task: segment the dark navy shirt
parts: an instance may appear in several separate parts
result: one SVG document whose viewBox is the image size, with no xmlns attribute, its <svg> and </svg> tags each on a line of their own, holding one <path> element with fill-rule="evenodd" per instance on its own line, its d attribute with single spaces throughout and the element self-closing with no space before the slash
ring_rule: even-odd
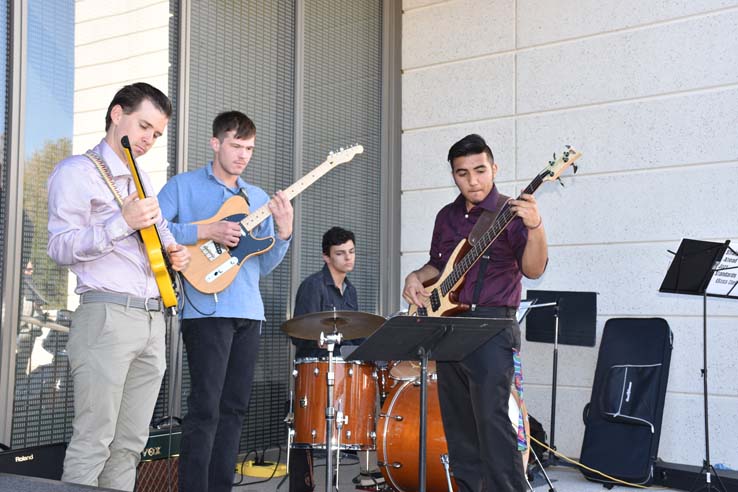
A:
<svg viewBox="0 0 738 492">
<path fill-rule="evenodd" d="M 306 278 L 301 284 L 297 292 L 294 311 L 295 317 L 305 314 L 319 312 L 332 311 L 358 311 L 358 301 L 356 289 L 346 276 L 343 294 L 335 284 L 327 265 L 324 265 L 322 269 Z M 318 347 L 317 341 L 291 338 L 297 349 L 296 358 L 315 357 L 327 357 L 327 351 Z M 362 339 L 343 342 L 343 345 L 358 345 Z M 338 355 L 337 349 L 333 355 Z"/>
<path fill-rule="evenodd" d="M 490 257 L 484 276 L 484 282 L 477 305 L 481 307 L 517 307 L 520 303 L 522 287 L 521 281 L 522 277 L 521 269 L 523 253 L 527 242 L 528 231 L 520 218 L 516 217 L 503 231 L 487 251 Z M 467 238 L 480 216 L 483 210 L 496 211 L 499 193 L 495 184 L 487 198 L 467 212 L 465 198 L 460 193 L 455 201 L 442 208 L 437 215 L 433 233 L 428 264 L 442 272 L 454 249 L 460 241 Z M 460 303 L 472 304 L 474 290 L 479 273 L 480 259 L 468 272 L 459 293 Z"/>
</svg>

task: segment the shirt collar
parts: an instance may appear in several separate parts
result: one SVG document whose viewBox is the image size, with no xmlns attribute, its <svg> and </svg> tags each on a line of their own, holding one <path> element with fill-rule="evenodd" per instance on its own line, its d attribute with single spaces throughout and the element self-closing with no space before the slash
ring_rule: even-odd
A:
<svg viewBox="0 0 738 492">
<path fill-rule="evenodd" d="M 329 286 L 333 286 L 342 290 L 337 286 L 336 286 L 330 271 L 326 263 L 322 268 L 323 278 L 325 285 Z M 347 287 L 351 285 L 351 284 L 347 276 L 344 279 L 344 286 Z"/>
<path fill-rule="evenodd" d="M 221 181 L 218 177 L 214 175 L 213 170 L 213 161 L 210 161 L 207 165 L 205 169 L 208 177 L 209 178 L 214 180 L 221 185 L 229 189 L 231 188 Z M 239 176 L 237 179 L 236 183 L 239 189 L 245 189 L 247 185 L 245 181 Z"/>
<path fill-rule="evenodd" d="M 472 210 L 478 208 L 492 212 L 497 211 L 497 204 L 500 194 L 495 184 L 493 184 L 493 188 L 484 200 L 480 203 L 474 206 Z M 454 202 L 454 206 L 460 208 L 466 214 L 466 200 L 462 194 L 460 193 Z"/>
<path fill-rule="evenodd" d="M 92 150 L 99 154 L 107 165 L 110 171 L 113 176 L 130 176 L 131 172 L 128 164 L 120 159 L 120 158 L 110 146 L 104 138 L 103 138 L 96 148 Z"/>
</svg>

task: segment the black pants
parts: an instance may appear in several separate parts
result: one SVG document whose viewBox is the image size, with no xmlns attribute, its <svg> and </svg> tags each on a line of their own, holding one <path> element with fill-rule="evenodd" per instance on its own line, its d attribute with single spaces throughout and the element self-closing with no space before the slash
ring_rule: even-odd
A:
<svg viewBox="0 0 738 492">
<path fill-rule="evenodd" d="M 517 449 L 517 434 L 511 423 L 508 412 L 510 392 L 514 371 L 512 350 L 520 348 L 520 331 L 516 323 L 512 329 L 507 329 L 495 336 L 460 362 L 437 362 L 439 397 L 443 423 L 449 447 L 450 467 L 461 492 L 523 492 L 527 490 L 521 454 Z M 465 316 L 482 317 L 514 316 L 514 309 L 510 311 L 506 308 L 482 308 L 475 312 L 464 313 Z"/>
<path fill-rule="evenodd" d="M 313 462 L 312 449 L 303 449 L 293 448 L 291 450 L 289 476 L 289 492 L 312 492 L 315 486 L 313 474 Z"/>
<path fill-rule="evenodd" d="M 242 422 L 247 411 L 259 343 L 261 321 L 230 318 L 183 319 L 182 332 L 186 349 L 190 378 L 190 393 L 188 399 L 188 412 L 183 421 L 179 467 L 179 492 L 231 492 L 241 433 Z"/>
</svg>

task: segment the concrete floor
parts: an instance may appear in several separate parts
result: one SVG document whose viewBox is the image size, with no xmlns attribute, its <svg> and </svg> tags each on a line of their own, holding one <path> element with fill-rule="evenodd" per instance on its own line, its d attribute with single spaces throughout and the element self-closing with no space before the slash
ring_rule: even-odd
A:
<svg viewBox="0 0 738 492">
<path fill-rule="evenodd" d="M 567 466 L 556 466 L 545 468 L 556 492 L 606 492 L 605 488 L 600 484 L 587 481 L 578 470 Z M 233 492 L 288 492 L 288 481 L 281 477 L 276 477 L 261 483 L 253 483 L 261 479 L 250 477 L 243 477 L 243 485 L 233 487 Z M 359 474 L 359 466 L 357 457 L 353 455 L 343 455 L 339 469 L 339 491 L 357 491 L 351 480 Z M 315 473 L 316 488 L 315 492 L 325 491 L 325 458 L 315 457 L 316 466 Z M 532 486 L 535 492 L 549 492 L 549 487 L 540 473 L 535 476 Z M 432 483 L 427 483 L 427 492 L 448 492 L 445 483 Z M 267 453 L 267 459 L 276 460 L 277 456 L 276 451 Z M 621 487 L 616 487 L 612 490 L 637 490 L 631 488 Z M 658 487 L 662 491 L 676 490 Z M 407 488 L 404 492 L 413 492 L 414 489 Z M 240 479 L 241 475 L 236 475 L 236 482 Z M 284 462 L 284 455 L 280 461 Z M 390 491 L 394 489 L 386 489 Z"/>
</svg>

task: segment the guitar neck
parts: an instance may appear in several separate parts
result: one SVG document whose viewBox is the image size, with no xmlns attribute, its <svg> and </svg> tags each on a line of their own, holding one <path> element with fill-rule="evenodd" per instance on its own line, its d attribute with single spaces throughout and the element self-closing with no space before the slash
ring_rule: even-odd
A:
<svg viewBox="0 0 738 492">
<path fill-rule="evenodd" d="M 335 165 L 335 163 L 327 160 L 304 176 L 299 180 L 283 191 L 290 201 L 306 189 L 331 170 Z M 272 214 L 267 203 L 250 214 L 241 221 L 241 225 L 250 232 Z"/>
<path fill-rule="evenodd" d="M 478 241 L 456 264 L 453 269 L 440 285 L 441 291 L 444 296 L 448 294 L 453 288 L 467 273 L 489 247 L 516 216 L 506 203 L 491 226 L 481 236 Z M 538 175 L 523 191 L 521 194 L 532 194 L 540 187 L 543 182 L 542 176 Z"/>
</svg>

